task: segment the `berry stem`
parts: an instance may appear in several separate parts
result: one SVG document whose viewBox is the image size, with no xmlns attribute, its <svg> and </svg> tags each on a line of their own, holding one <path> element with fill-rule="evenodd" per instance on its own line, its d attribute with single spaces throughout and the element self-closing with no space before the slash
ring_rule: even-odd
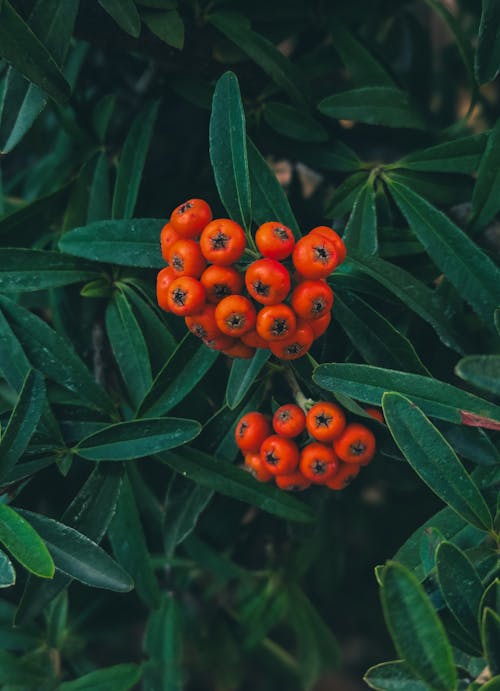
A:
<svg viewBox="0 0 500 691">
<path fill-rule="evenodd" d="M 286 367 L 284 370 L 284 376 L 287 381 L 289 385 L 295 400 L 298 406 L 307 414 L 308 411 L 314 403 L 313 399 L 307 398 L 301 389 L 295 375 L 290 367 Z"/>
</svg>

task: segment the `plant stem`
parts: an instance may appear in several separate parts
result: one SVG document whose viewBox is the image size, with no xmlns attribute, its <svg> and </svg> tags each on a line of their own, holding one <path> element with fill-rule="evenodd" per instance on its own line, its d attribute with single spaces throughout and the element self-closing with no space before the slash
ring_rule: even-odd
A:
<svg viewBox="0 0 500 691">
<path fill-rule="evenodd" d="M 306 413 L 314 402 L 303 393 L 297 380 L 294 373 L 290 367 L 286 367 L 284 370 L 284 374 L 285 378 L 291 389 L 295 400 L 298 406 Z"/>
</svg>

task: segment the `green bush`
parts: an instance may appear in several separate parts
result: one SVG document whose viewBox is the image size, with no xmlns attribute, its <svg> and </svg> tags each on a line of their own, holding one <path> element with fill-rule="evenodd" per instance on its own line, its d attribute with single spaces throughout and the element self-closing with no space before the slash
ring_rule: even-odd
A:
<svg viewBox="0 0 500 691">
<path fill-rule="evenodd" d="M 500 688 L 500 436 L 500 281 L 499 258 L 500 166 L 498 2 L 367 0 L 331 3 L 305 0 L 0 0 L 0 484 L 0 587 L 0 683 L 6 691 L 265 689 L 360 688 L 446 691 Z M 344 237 L 349 257 L 328 280 L 335 293 L 332 324 L 307 355 L 289 365 L 259 350 L 251 361 L 225 358 L 187 334 L 183 321 L 157 308 L 155 274 L 163 265 L 158 234 L 174 207 L 193 196 L 208 200 L 217 216 L 230 216 L 252 232 L 264 221 L 277 220 L 301 234 L 320 224 L 332 224 Z M 293 398 L 289 383 L 309 398 L 335 400 L 373 429 L 377 438 L 377 456 L 350 488 L 338 493 L 318 487 L 294 497 L 241 471 L 233 433 L 236 422 L 246 410 L 270 411 Z M 382 406 L 386 425 L 372 421 L 363 405 Z"/>
</svg>

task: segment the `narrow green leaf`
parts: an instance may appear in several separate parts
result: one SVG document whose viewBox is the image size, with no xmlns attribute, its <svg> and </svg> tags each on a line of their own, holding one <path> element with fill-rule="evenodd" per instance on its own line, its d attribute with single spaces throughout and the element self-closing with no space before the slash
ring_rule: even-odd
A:
<svg viewBox="0 0 500 691">
<path fill-rule="evenodd" d="M 36 368 L 68 390 L 77 393 L 86 404 L 112 415 L 114 414 L 114 406 L 104 390 L 97 384 L 87 368 L 72 348 L 66 339 L 62 338 L 41 319 L 5 297 L 0 296 L 0 309 L 4 310 L 15 335 L 19 340 L 30 362 Z"/>
<path fill-rule="evenodd" d="M 241 50 L 252 60 L 261 67 L 276 84 L 289 94 L 292 100 L 299 105 L 303 105 L 305 100 L 304 93 L 306 80 L 298 68 L 286 58 L 277 49 L 270 41 L 249 28 L 245 20 L 232 14 L 212 13 L 208 18 L 209 22 L 213 25 Z"/>
<path fill-rule="evenodd" d="M 108 533 L 114 555 L 119 563 L 133 578 L 138 595 L 151 610 L 159 607 L 160 597 L 159 586 L 152 567 L 149 553 L 137 506 L 129 480 L 125 476 L 115 514 L 109 526 Z"/>
<path fill-rule="evenodd" d="M 316 120 L 306 111 L 299 110 L 291 105 L 274 101 L 269 101 L 265 106 L 263 113 L 264 119 L 269 126 L 278 133 L 290 138 L 303 142 L 324 142 L 328 140 L 328 133 L 321 123 Z"/>
<path fill-rule="evenodd" d="M 123 30 L 135 38 L 139 37 L 141 26 L 140 16 L 133 0 L 98 0 L 99 3 L 118 25 Z"/>
<path fill-rule="evenodd" d="M 22 347 L 18 339 L 10 327 L 9 323 L 0 308 L 0 371 L 5 379 L 14 391 L 19 393 L 30 368 L 30 364 Z"/>
<path fill-rule="evenodd" d="M 399 448 L 415 471 L 434 493 L 459 514 L 476 527 L 488 530 L 492 529 L 492 518 L 488 507 L 479 490 L 456 456 L 453 450 L 439 432 L 430 422 L 416 405 L 406 398 L 396 393 L 385 393 L 382 402 L 385 420 Z"/>
<path fill-rule="evenodd" d="M 429 686 L 425 683 L 416 677 L 409 667 L 401 660 L 396 660 L 375 665 L 368 670 L 363 678 L 369 687 L 378 691 L 429 691 Z"/>
<path fill-rule="evenodd" d="M 479 624 L 480 622 L 483 610 L 487 607 L 491 609 L 496 612 L 500 612 L 500 578 L 496 577 L 484 592 L 480 603 L 479 610 L 480 615 L 479 618 Z"/>
<path fill-rule="evenodd" d="M 218 358 L 219 352 L 211 350 L 189 333 L 178 345 L 154 380 L 151 388 L 138 408 L 137 417 L 140 417 L 165 414 L 181 401 L 194 389 Z"/>
<path fill-rule="evenodd" d="M 499 170 L 500 162 L 500 123 L 499 120 L 490 132 L 488 136 L 487 143 L 479 164 L 478 173 L 472 196 L 473 224 L 475 228 L 481 228 L 487 225 L 500 210 L 499 194 L 500 186 L 500 174 Z"/>
<path fill-rule="evenodd" d="M 43 411 L 45 402 L 45 386 L 43 377 L 40 373 L 30 370 L 25 379 L 14 409 L 9 419 L 7 426 L 0 439 L 0 479 L 4 479 L 10 472 L 25 451 L 37 427 Z"/>
<path fill-rule="evenodd" d="M 201 514 L 208 504 L 213 495 L 213 491 L 209 488 L 195 484 L 190 480 L 184 478 L 181 474 L 173 473 L 168 485 L 164 506 L 163 537 L 164 551 L 168 559 L 173 556 L 176 546 L 185 540 L 194 529 Z"/>
<path fill-rule="evenodd" d="M 466 357 L 459 361 L 455 368 L 456 374 L 466 381 L 482 389 L 490 392 L 496 395 L 500 395 L 500 355 L 472 355 Z"/>
<path fill-rule="evenodd" d="M 174 418 L 147 418 L 147 419 L 127 421 L 111 425 L 83 439 L 74 449 L 75 453 L 90 460 L 97 461 L 122 461 L 140 458 L 182 445 L 195 438 L 201 430 L 201 426 L 197 421 Z"/>
<path fill-rule="evenodd" d="M 59 103 L 64 103 L 70 95 L 70 87 L 56 63 L 52 55 L 15 10 L 8 0 L 4 0 L 0 10 L 0 56 L 26 77 L 31 82 L 42 88 L 49 96 Z"/>
<path fill-rule="evenodd" d="M 183 21 L 178 11 L 174 9 L 163 12 L 141 12 L 142 19 L 151 31 L 155 35 L 168 45 L 180 50 L 184 48 L 184 40 L 185 34 Z"/>
<path fill-rule="evenodd" d="M 249 363 L 247 360 L 235 359 L 233 362 L 226 389 L 226 402 L 228 407 L 232 410 L 238 406 L 245 396 L 271 355 L 270 351 L 263 349 L 258 349 Z"/>
<path fill-rule="evenodd" d="M 384 367 L 395 367 L 420 374 L 428 374 L 427 370 L 420 360 L 411 343 L 403 334 L 395 329 L 383 316 L 364 301 L 353 293 L 342 293 L 342 299 L 337 292 L 333 310 L 333 317 L 339 321 L 352 343 L 368 364 Z"/>
<path fill-rule="evenodd" d="M 423 571 L 426 578 L 435 568 L 436 562 L 436 551 L 438 546 L 444 541 L 444 537 L 438 529 L 433 527 L 428 527 L 423 533 L 421 537 L 420 550 L 420 555 Z"/>
<path fill-rule="evenodd" d="M 500 42 L 498 36 L 498 26 L 500 23 L 500 8 L 496 0 L 482 0 L 482 11 L 475 60 L 475 71 L 477 80 L 479 84 L 483 84 L 494 80 L 500 69 Z"/>
<path fill-rule="evenodd" d="M 367 182 L 369 175 L 365 170 L 354 173 L 343 180 L 341 184 L 335 189 L 326 210 L 325 215 L 335 218 L 339 218 L 351 212 L 358 195 L 362 188 Z"/>
<path fill-rule="evenodd" d="M 297 142 L 291 142 L 287 147 L 288 154 L 298 160 L 304 162 L 314 168 L 344 172 L 354 172 L 360 169 L 362 162 L 354 151 L 340 140 L 323 144 L 301 144 Z"/>
<path fill-rule="evenodd" d="M 381 590 L 381 596 L 385 619 L 397 651 L 411 670 L 435 691 L 449 691 L 456 688 L 457 675 L 453 659 L 452 650 L 443 627 L 422 587 L 412 573 L 402 565 L 395 562 L 388 562 L 383 572 L 383 586 Z"/>
<path fill-rule="evenodd" d="M 106 330 L 114 356 L 117 362 L 125 385 L 131 400 L 135 407 L 139 404 L 151 387 L 152 377 L 148 351 L 142 332 L 126 297 L 116 290 L 106 309 Z"/>
<path fill-rule="evenodd" d="M 152 612 L 149 618 L 145 634 L 144 647 L 150 658 L 145 667 L 145 688 L 149 691 L 180 691 L 183 687 L 181 662 L 182 664 L 182 630 L 183 626 L 182 611 L 179 604 L 171 593 L 164 593 L 160 607 L 156 612 Z"/>
<path fill-rule="evenodd" d="M 6 504 L 0 504 L 0 541 L 16 560 L 32 573 L 42 578 L 50 578 L 54 576 L 55 568 L 53 560 L 43 540 L 33 527 L 16 511 Z"/>
<path fill-rule="evenodd" d="M 436 553 L 437 578 L 442 595 L 450 612 L 465 631 L 477 644 L 479 653 L 481 652 L 478 623 L 479 607 L 483 591 L 483 586 L 480 578 L 475 568 L 466 554 L 459 548 L 452 543 L 444 541 L 438 547 Z"/>
<path fill-rule="evenodd" d="M 354 35 L 344 26 L 336 21 L 330 23 L 329 31 L 333 39 L 333 46 L 340 56 L 342 61 L 349 71 L 351 77 L 358 86 L 371 86 L 376 85 L 395 88 L 396 84 L 386 70 Z"/>
<path fill-rule="evenodd" d="M 10 560 L 6 554 L 0 549 L 0 588 L 4 588 L 9 587 L 15 584 L 16 580 L 16 574 L 13 566 Z"/>
<path fill-rule="evenodd" d="M 482 623 L 482 637 L 485 654 L 491 673 L 494 675 L 500 674 L 500 617 L 499 613 L 494 611 L 487 606 L 483 612 Z"/>
<path fill-rule="evenodd" d="M 259 485 L 250 475 L 241 469 L 207 455 L 200 451 L 185 447 L 182 451 L 163 453 L 157 457 L 173 469 L 197 483 L 225 495 L 256 506 L 268 512 L 293 521 L 308 522 L 314 520 L 314 514 L 307 506 L 277 488 L 264 484 Z"/>
<path fill-rule="evenodd" d="M 272 219 L 284 224 L 292 230 L 296 239 L 300 237 L 301 233 L 285 193 L 274 173 L 251 140 L 247 136 L 248 158 L 252 199 L 252 215 L 255 222 L 260 225 Z"/>
<path fill-rule="evenodd" d="M 55 251 L 18 248 L 0 248 L 0 289 L 4 292 L 29 292 L 91 280 L 99 277 L 98 267 Z"/>
<path fill-rule="evenodd" d="M 478 427 L 460 426 L 449 423 L 440 423 L 438 426 L 443 435 L 454 449 L 457 454 L 477 464 L 489 466 L 500 464 L 500 453 L 490 439 L 485 431 Z"/>
<path fill-rule="evenodd" d="M 319 103 L 318 107 L 321 113 L 336 119 L 347 119 L 374 125 L 381 125 L 398 128 L 425 129 L 426 125 L 421 117 L 411 106 L 406 93 L 396 88 L 389 87 L 369 86 L 342 92 L 328 96 Z"/>
<path fill-rule="evenodd" d="M 112 93 L 105 95 L 98 101 L 93 110 L 92 117 L 92 125 L 98 139 L 99 143 L 104 143 L 109 125 L 115 108 L 117 99 L 116 94 Z"/>
<path fill-rule="evenodd" d="M 431 172 L 422 172 L 410 170 L 400 170 L 389 171 L 390 179 L 407 187 L 431 204 L 442 207 L 450 207 L 454 205 L 463 203 L 463 199 L 470 199 L 472 194 L 473 186 L 470 176 L 466 175 L 459 175 L 451 176 L 447 173 Z"/>
<path fill-rule="evenodd" d="M 399 160 L 395 166 L 417 171 L 428 172 L 438 172 L 471 174 L 477 170 L 488 139 L 488 133 L 484 133 L 463 137 L 428 148 L 418 150 Z"/>
<path fill-rule="evenodd" d="M 67 576 L 74 578 L 91 587 L 101 588 L 119 592 L 129 592 L 133 587 L 133 583 L 128 574 L 100 547 L 93 541 L 73 528 L 45 516 L 24 510 L 19 510 L 22 516 L 26 518 L 43 538 L 58 570 Z"/>
<path fill-rule="evenodd" d="M 29 247 L 39 239 L 41 225 L 51 225 L 59 216 L 67 201 L 68 193 L 71 187 L 68 183 L 55 191 L 37 199 L 18 210 L 14 211 L 0 219 L 0 238 L 3 246 L 14 247 Z"/>
<path fill-rule="evenodd" d="M 136 219 L 130 220 L 99 221 L 80 228 L 76 228 L 64 234 L 59 243 L 62 252 L 100 262 L 106 262 L 126 266 L 153 268 L 163 268 L 165 263 L 161 255 L 159 238 L 161 229 L 165 224 L 165 220 L 151 219 Z"/>
<path fill-rule="evenodd" d="M 496 676 L 492 679 L 479 687 L 480 691 L 500 691 L 500 675 Z"/>
<path fill-rule="evenodd" d="M 116 219 L 129 219 L 133 216 L 148 150 L 149 150 L 159 106 L 159 102 L 157 101 L 145 107 L 133 122 L 122 149 L 117 172 L 112 209 L 112 216 Z"/>
<path fill-rule="evenodd" d="M 135 664 L 129 663 L 124 663 L 110 667 L 104 668 L 88 673 L 81 677 L 75 680 L 62 682 L 59 687 L 59 691 L 128 691 L 138 684 L 141 679 L 143 671 L 141 667 Z"/>
<path fill-rule="evenodd" d="M 375 194 L 372 182 L 368 180 L 368 183 L 362 187 L 358 193 L 345 229 L 343 238 L 349 254 L 350 252 L 356 251 L 364 255 L 376 254 L 378 248 L 377 225 L 377 217 L 375 203 Z"/>
<path fill-rule="evenodd" d="M 245 602 L 241 610 L 240 622 L 246 629 L 244 644 L 245 648 L 251 648 L 262 642 L 269 632 L 282 621 L 291 605 L 288 591 L 283 585 L 279 578 L 271 578 L 262 584 L 259 584 L 255 591 Z"/>
<path fill-rule="evenodd" d="M 389 180 L 389 187 L 396 202 L 414 232 L 434 262 L 486 323 L 491 324 L 495 310 L 500 302 L 500 271 L 486 254 L 441 212 L 405 185 Z"/>
<path fill-rule="evenodd" d="M 110 218 L 111 213 L 110 195 L 109 186 L 108 160 L 105 152 L 100 152 L 96 161 L 94 173 L 89 193 L 86 221 L 87 224 Z"/>
<path fill-rule="evenodd" d="M 245 127 L 245 117 L 237 77 L 231 72 L 227 72 L 218 80 L 213 97 L 209 133 L 210 147 L 210 158 L 219 195 L 230 217 L 247 228 L 250 224 L 251 214 L 251 196 L 248 166 Z"/>
</svg>

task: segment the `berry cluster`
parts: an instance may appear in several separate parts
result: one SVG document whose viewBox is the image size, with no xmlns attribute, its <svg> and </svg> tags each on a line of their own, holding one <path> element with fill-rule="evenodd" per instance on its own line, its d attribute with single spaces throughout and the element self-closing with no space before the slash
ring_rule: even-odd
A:
<svg viewBox="0 0 500 691">
<path fill-rule="evenodd" d="M 334 297 L 333 292 L 325 280 L 346 257 L 345 245 L 338 234 L 326 226 L 317 227 L 296 242 L 291 230 L 278 222 L 273 221 L 262 224 L 256 231 L 255 243 L 260 255 L 247 248 L 245 232 L 241 226 L 229 219 L 213 219 L 209 205 L 202 199 L 191 199 L 175 209 L 160 235 L 162 254 L 168 266 L 160 271 L 157 278 L 157 298 L 160 308 L 185 318 L 187 327 L 209 347 L 234 357 L 251 358 L 257 348 L 268 348 L 279 358 L 292 361 L 308 352 L 314 340 L 323 334 L 329 325 Z M 255 258 L 250 263 L 241 261 L 244 253 Z"/>
<path fill-rule="evenodd" d="M 336 403 L 321 401 L 312 405 L 306 413 L 297 405 L 292 403 L 284 405 L 277 409 L 272 418 L 272 427 L 266 415 L 256 411 L 245 414 L 237 423 L 235 431 L 235 440 L 245 459 L 245 467 L 259 482 L 267 482 L 274 478 L 277 485 L 283 490 L 304 490 L 312 484 L 324 485 L 333 490 L 340 490 L 347 486 L 358 474 L 362 466 L 367 465 L 373 458 L 376 446 L 375 437 L 372 431 L 360 423 L 347 423 L 343 409 Z M 383 421 L 380 410 L 371 408 L 366 411 L 379 421 Z"/>
</svg>

